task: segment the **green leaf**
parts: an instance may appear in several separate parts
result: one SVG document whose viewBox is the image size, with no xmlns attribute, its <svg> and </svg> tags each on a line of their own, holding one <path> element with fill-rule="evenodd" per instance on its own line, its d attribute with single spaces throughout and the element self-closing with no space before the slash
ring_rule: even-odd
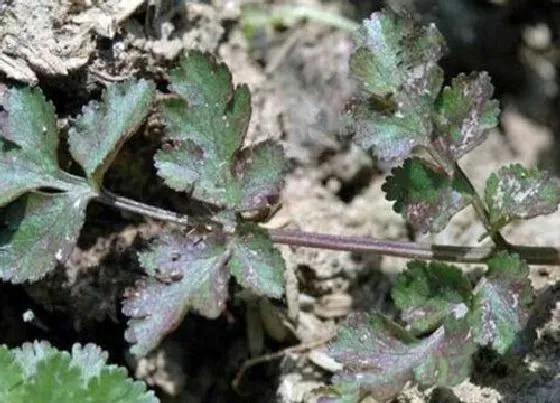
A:
<svg viewBox="0 0 560 403">
<path fill-rule="evenodd" d="M 270 142 L 265 142 L 252 147 L 242 148 L 251 114 L 250 92 L 245 84 L 234 89 L 229 70 L 224 63 L 219 64 L 211 57 L 198 52 L 191 52 L 181 60 L 180 67 L 170 73 L 171 88 L 180 98 L 172 98 L 161 103 L 160 110 L 166 124 L 165 133 L 166 145 L 156 154 L 155 163 L 159 174 L 168 186 L 178 191 L 193 192 L 194 198 L 237 211 L 257 210 L 269 205 L 269 201 L 278 197 L 286 164 L 281 147 Z"/>
<path fill-rule="evenodd" d="M 498 230 L 512 221 L 518 219 L 529 219 L 539 215 L 548 214 L 556 211 L 560 198 L 560 180 L 554 177 L 550 177 L 547 172 L 540 171 L 536 168 L 529 170 L 517 163 L 499 168 L 498 174 L 491 174 L 486 184 L 485 193 L 485 200 L 489 210 L 491 223 L 494 230 Z"/>
<path fill-rule="evenodd" d="M 68 257 L 78 237 L 85 218 L 85 210 L 91 195 L 91 190 L 86 186 L 77 186 L 69 193 L 50 194 L 32 193 L 25 196 L 5 207 L 0 209 L 0 277 L 6 280 L 10 280 L 14 283 L 20 283 L 27 280 L 37 280 L 53 269 L 58 261 L 64 262 Z"/>
<path fill-rule="evenodd" d="M 529 317 L 529 306 L 532 300 L 532 292 L 530 282 L 528 278 L 529 272 L 528 265 L 515 254 L 510 254 L 501 251 L 497 256 L 488 261 L 488 273 L 475 288 L 472 317 L 474 338 L 475 342 L 481 345 L 488 345 L 501 354 L 505 353 L 515 342 L 519 332 L 524 329 Z"/>
<path fill-rule="evenodd" d="M 192 310 L 212 319 L 222 313 L 227 299 L 229 275 L 234 275 L 240 284 L 250 289 L 254 294 L 277 298 L 283 296 L 284 280 L 284 262 L 280 253 L 274 249 L 265 232 L 253 224 L 239 224 L 236 235 L 229 239 L 222 234 L 217 233 L 201 236 L 187 235 L 177 232 L 167 234 L 155 241 L 152 249 L 139 254 L 140 262 L 150 277 L 143 280 L 134 291 L 129 294 L 123 306 L 123 313 L 131 317 L 125 336 L 128 341 L 135 344 L 131 349 L 132 353 L 139 356 L 145 355 L 161 341 L 165 335 L 174 330 L 181 322 L 186 313 Z"/>
<path fill-rule="evenodd" d="M 423 232 L 437 232 L 442 231 L 453 215 L 468 205 L 472 200 L 471 191 L 456 174 L 452 179 L 444 173 L 428 166 L 426 162 L 418 158 L 412 158 L 405 161 L 404 166 L 392 169 L 391 174 L 382 186 L 382 190 L 386 193 L 387 200 L 394 201 L 393 210 L 400 214 L 417 230 Z"/>
<path fill-rule="evenodd" d="M 13 359 L 12 354 L 8 349 L 3 346 L 0 346 L 0 366 L 1 370 L 0 379 L 0 402 L 22 402 L 24 397 L 22 389 L 18 387 L 24 376 L 23 370 L 21 365 Z"/>
<path fill-rule="evenodd" d="M 8 388 L 0 386 L 0 393 L 1 401 L 13 403 L 36 402 L 68 402 L 75 401 L 79 402 L 102 403 L 109 401 L 127 403 L 154 403 L 158 401 L 152 392 L 146 392 L 145 384 L 127 378 L 126 370 L 113 365 L 106 364 L 107 354 L 102 352 L 97 346 L 90 344 L 83 346 L 75 344 L 72 349 L 72 355 L 67 352 L 58 351 L 45 342 L 26 343 L 20 348 L 9 350 L 4 346 L 0 346 L 0 362 L 2 362 L 0 378 L 0 385 L 12 385 Z"/>
<path fill-rule="evenodd" d="M 444 322 L 445 317 L 453 316 L 458 319 L 468 315 L 471 299 L 471 286 L 470 282 L 457 267 L 437 262 L 428 263 L 418 260 L 407 263 L 407 270 L 400 274 L 391 290 L 391 294 L 396 306 L 401 312 L 401 319 L 407 324 L 407 328 L 415 334 L 423 334 L 433 331 Z"/>
<path fill-rule="evenodd" d="M 14 200 L 19 196 L 29 191 L 43 187 L 49 187 L 65 190 L 69 187 L 62 177 L 57 158 L 58 138 L 58 133 L 53 105 L 45 100 L 40 88 L 24 88 L 22 89 L 12 89 L 5 92 L 0 100 L 0 130 L 0 185 L 0 207 Z"/>
<path fill-rule="evenodd" d="M 236 237 L 231 241 L 230 246 L 232 254 L 229 264 L 232 273 L 236 278 L 239 284 L 246 288 L 249 288 L 255 295 L 265 295 L 271 297 L 278 298 L 282 296 L 284 292 L 284 263 L 282 255 L 278 250 L 274 248 L 272 243 L 264 231 L 254 224 L 245 224 L 239 226 Z"/>
<path fill-rule="evenodd" d="M 355 141 L 362 147 L 369 150 L 378 157 L 381 163 L 397 165 L 410 155 L 415 147 L 429 145 L 433 129 L 432 116 L 433 104 L 443 84 L 443 72 L 437 63 L 443 53 L 444 39 L 433 24 L 423 28 L 410 17 L 389 10 L 372 14 L 371 18 L 365 21 L 354 37 L 356 51 L 351 55 L 350 67 L 352 76 L 360 82 L 369 99 L 353 102 L 347 110 L 347 121 L 355 133 Z"/>
<path fill-rule="evenodd" d="M 453 162 L 469 152 L 485 140 L 488 132 L 486 130 L 497 126 L 500 109 L 498 100 L 491 100 L 493 89 L 490 78 L 486 72 L 481 73 L 472 73 L 468 76 L 461 74 L 452 80 L 451 87 L 444 88 L 436 105 L 435 117 L 436 127 L 436 133 L 433 142 L 434 146 L 442 156 L 446 156 L 449 161 Z"/>
<path fill-rule="evenodd" d="M 330 356 L 344 365 L 344 369 L 336 373 L 333 378 L 334 389 L 339 391 L 341 396 L 352 394 L 359 396 L 369 393 L 376 399 L 382 401 L 391 399 L 400 392 L 407 382 L 417 380 L 423 385 L 428 380 L 441 386 L 452 386 L 468 376 L 465 370 L 469 365 L 472 349 L 460 348 L 461 353 L 453 357 L 451 361 L 446 360 L 446 354 L 458 343 L 462 343 L 468 336 L 468 332 L 451 332 L 447 336 L 447 330 L 442 326 L 429 336 L 421 340 L 415 338 L 403 328 L 379 314 L 351 313 L 340 329 L 336 339 L 329 346 L 327 351 Z"/>
<path fill-rule="evenodd" d="M 101 186 L 104 174 L 126 140 L 134 134 L 146 117 L 155 94 L 155 83 L 144 80 L 130 80 L 125 82 L 108 86 L 102 96 L 102 102 L 92 101 L 83 109 L 83 113 L 76 121 L 74 127 L 70 128 L 68 140 L 71 154 L 84 169 L 88 177 L 92 179 L 97 186 Z"/>
<path fill-rule="evenodd" d="M 230 256 L 225 239 L 214 236 L 190 236 L 175 232 L 165 234 L 155 242 L 153 249 L 139 253 L 140 263 L 152 277 L 147 278 L 138 285 L 135 291 L 125 301 L 122 310 L 124 314 L 131 317 L 125 336 L 126 340 L 136 344 L 131 348 L 132 353 L 141 356 L 146 354 L 156 346 L 166 334 L 175 329 L 181 322 L 185 314 L 191 309 L 212 318 L 221 314 L 227 300 L 229 272 L 227 262 Z"/>
</svg>

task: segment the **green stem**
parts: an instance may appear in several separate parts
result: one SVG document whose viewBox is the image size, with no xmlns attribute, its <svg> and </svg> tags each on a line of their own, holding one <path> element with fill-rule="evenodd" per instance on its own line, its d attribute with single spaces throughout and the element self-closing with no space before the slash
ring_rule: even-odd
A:
<svg viewBox="0 0 560 403">
<path fill-rule="evenodd" d="M 242 10 L 242 24 L 250 26 L 269 26 L 281 22 L 289 25 L 291 21 L 305 19 L 314 22 L 334 27 L 346 32 L 353 33 L 359 26 L 357 23 L 340 15 L 340 14 L 331 12 L 322 7 L 318 7 L 302 5 L 298 6 L 294 5 L 282 5 L 269 8 L 254 7 L 248 6 Z"/>
<path fill-rule="evenodd" d="M 188 225 L 189 221 L 188 216 L 163 209 L 129 199 L 112 193 L 104 189 L 99 194 L 95 199 L 104 204 L 123 210 L 150 217 L 157 220 L 172 222 L 181 225 Z"/>
<path fill-rule="evenodd" d="M 473 197 L 472 205 L 477 216 L 492 240 L 499 249 L 511 249 L 512 245 L 504 238 L 500 232 L 494 229 L 491 223 L 489 214 L 482 199 L 474 187 L 470 179 L 462 169 L 458 163 L 455 163 L 454 169 L 463 183 L 467 185 Z"/>
</svg>

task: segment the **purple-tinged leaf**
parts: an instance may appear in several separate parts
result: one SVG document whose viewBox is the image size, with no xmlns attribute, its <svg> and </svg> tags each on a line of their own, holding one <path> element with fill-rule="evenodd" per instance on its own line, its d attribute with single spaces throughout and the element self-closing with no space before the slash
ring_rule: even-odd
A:
<svg viewBox="0 0 560 403">
<path fill-rule="evenodd" d="M 334 375 L 332 390 L 321 400 L 327 402 L 347 402 L 348 396 L 361 397 L 369 395 L 378 400 L 387 400 L 395 397 L 403 388 L 407 382 L 415 381 L 422 387 L 429 387 L 434 385 L 448 387 L 458 384 L 470 375 L 474 345 L 468 321 L 462 319 L 448 318 L 445 323 L 429 336 L 421 340 L 415 338 L 402 327 L 379 314 L 352 313 L 341 327 L 335 340 L 329 344 L 327 352 L 331 357 L 344 365 L 343 369 Z"/>
<path fill-rule="evenodd" d="M 485 193 L 485 200 L 489 210 L 491 224 L 494 230 L 498 230 L 512 221 L 518 219 L 529 219 L 540 215 L 549 214 L 557 210 L 560 199 L 560 182 L 558 178 L 549 176 L 547 172 L 536 169 L 529 170 L 518 164 L 501 167 L 497 174 L 491 174 L 486 184 Z"/>
<path fill-rule="evenodd" d="M 490 78 L 486 72 L 472 73 L 468 76 L 461 74 L 452 80 L 451 87 L 444 88 L 436 105 L 435 119 L 436 127 L 433 144 L 437 151 L 452 163 L 482 143 L 487 137 L 487 130 L 497 126 L 500 110 L 498 100 L 492 100 L 493 88 Z"/>
<path fill-rule="evenodd" d="M 532 292 L 530 282 L 528 278 L 529 272 L 527 264 L 516 255 L 501 251 L 497 256 L 488 261 L 488 273 L 475 288 L 474 297 L 472 321 L 474 340 L 477 344 L 490 346 L 500 354 L 507 352 L 517 339 L 519 333 L 524 329 L 529 317 L 529 306 L 532 300 Z"/>
<path fill-rule="evenodd" d="M 354 139 L 363 148 L 369 150 L 378 157 L 381 164 L 387 166 L 398 165 L 408 157 L 417 146 L 429 146 L 433 128 L 432 115 L 433 105 L 443 83 L 443 72 L 436 63 L 442 55 L 444 40 L 433 24 L 426 27 L 419 26 L 412 18 L 389 11 L 374 13 L 369 20 L 365 20 L 362 26 L 354 36 L 356 50 L 351 57 L 350 66 L 352 76 L 358 80 L 367 95 L 367 99 L 352 102 L 347 109 L 347 122 L 350 128 L 355 134 Z"/>
<path fill-rule="evenodd" d="M 78 237 L 85 218 L 85 210 L 91 195 L 90 189 L 86 186 L 77 186 L 69 193 L 47 194 L 31 193 L 0 209 L 0 277 L 5 280 L 9 280 L 14 283 L 39 279 L 53 269 L 58 262 L 64 262 L 68 257 Z"/>
<path fill-rule="evenodd" d="M 414 369 L 415 379 L 422 388 L 437 387 L 451 387 L 456 385 L 469 378 L 472 372 L 473 364 L 472 356 L 476 350 L 476 345 L 473 339 L 473 335 L 469 321 L 467 316 L 463 317 L 453 315 L 445 318 L 443 329 L 445 333 L 444 340 L 433 353 L 429 356 L 418 366 Z"/>
<path fill-rule="evenodd" d="M 200 236 L 191 236 L 176 232 L 166 234 L 155 242 L 153 249 L 139 253 L 140 262 L 150 276 L 139 283 L 135 291 L 129 294 L 123 305 L 122 313 L 131 317 L 124 337 L 134 345 L 130 351 L 139 356 L 144 355 L 156 346 L 164 336 L 176 328 L 181 322 L 185 314 L 190 310 L 212 318 L 219 316 L 223 310 L 227 299 L 229 272 L 227 265 L 230 253 L 227 248 L 226 239 L 216 235 Z"/>
<path fill-rule="evenodd" d="M 284 261 L 280 252 L 274 248 L 272 243 L 264 231 L 254 224 L 239 225 L 236 236 L 232 240 L 229 246 L 232 254 L 229 264 L 232 275 L 236 277 L 238 283 L 244 287 L 250 289 L 254 294 L 277 298 L 281 297 L 284 292 Z"/>
<path fill-rule="evenodd" d="M 414 334 L 425 334 L 433 331 L 443 323 L 446 318 L 451 316 L 459 319 L 469 314 L 471 301 L 471 291 L 472 287 L 470 282 L 457 267 L 437 262 L 426 262 L 417 260 L 407 263 L 407 270 L 400 274 L 391 290 L 391 294 L 396 306 L 401 312 L 401 319 L 407 324 L 407 328 Z"/>
<path fill-rule="evenodd" d="M 265 141 L 252 147 L 241 150 L 236 156 L 235 169 L 236 177 L 239 182 L 241 193 L 241 198 L 237 205 L 237 211 L 259 210 L 270 206 L 276 204 L 278 198 L 284 181 L 284 175 L 286 172 L 286 162 L 284 156 L 283 148 L 279 145 L 271 141 Z"/>
<path fill-rule="evenodd" d="M 245 85 L 234 88 L 229 71 L 224 63 L 219 64 L 210 56 L 197 52 L 192 52 L 181 60 L 181 66 L 170 73 L 171 89 L 182 98 L 165 100 L 159 107 L 165 121 L 165 146 L 156 154 L 155 162 L 158 172 L 168 186 L 178 191 L 192 192 L 194 198 L 236 211 L 258 210 L 268 206 L 270 201 L 278 198 L 286 165 L 281 147 L 267 142 L 243 149 L 244 141 L 251 113 L 250 89 Z"/>
<path fill-rule="evenodd" d="M 70 129 L 68 140 L 71 154 L 84 169 L 88 177 L 93 179 L 96 185 L 100 186 L 104 175 L 120 149 L 127 139 L 134 134 L 147 115 L 155 94 L 155 83 L 144 80 L 130 80 L 126 82 L 110 85 L 103 93 L 101 102 L 92 101 L 83 109 L 83 113 L 76 121 L 74 126 Z"/>
<path fill-rule="evenodd" d="M 404 166 L 393 169 L 382 186 L 382 190 L 386 193 L 387 200 L 395 202 L 393 206 L 394 211 L 401 214 L 416 230 L 423 232 L 439 232 L 445 227 L 454 214 L 468 205 L 472 200 L 471 192 L 467 185 L 457 176 L 451 178 L 444 173 L 434 169 L 418 157 L 405 160 Z"/>
</svg>

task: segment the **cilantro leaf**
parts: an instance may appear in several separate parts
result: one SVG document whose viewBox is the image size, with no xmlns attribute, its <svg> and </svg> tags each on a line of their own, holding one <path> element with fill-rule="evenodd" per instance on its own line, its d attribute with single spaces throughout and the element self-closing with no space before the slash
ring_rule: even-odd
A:
<svg viewBox="0 0 560 403">
<path fill-rule="evenodd" d="M 461 318 L 468 314 L 471 297 L 471 285 L 469 281 L 457 267 L 437 262 L 426 262 L 417 260 L 407 263 L 407 270 L 400 274 L 391 290 L 391 294 L 396 306 L 401 312 L 401 317 L 411 331 L 415 334 L 424 334 L 435 330 L 449 316 Z"/>
<path fill-rule="evenodd" d="M 1 365 L 0 397 L 2 401 L 17 403 L 45 401 L 55 401 L 59 402 L 76 401 L 99 403 L 110 401 L 117 401 L 125 403 L 149 403 L 158 401 L 152 392 L 146 392 L 145 383 L 127 379 L 126 369 L 106 364 L 108 354 L 102 352 L 97 346 L 90 344 L 83 346 L 75 344 L 72 349 L 72 353 L 58 351 L 45 342 L 26 343 L 20 348 L 10 350 L 0 345 L 0 359 Z"/>
<path fill-rule="evenodd" d="M 58 261 L 64 262 L 68 257 L 77 238 L 85 218 L 85 210 L 91 195 L 91 191 L 88 186 L 82 185 L 67 193 L 52 194 L 30 193 L 0 210 L 0 277 L 6 280 L 10 280 L 14 283 L 20 283 L 27 280 L 37 280 L 53 269 Z"/>
<path fill-rule="evenodd" d="M 20 364 L 14 360 L 11 353 L 7 348 L 0 346 L 0 366 L 3 370 L 0 379 L 0 401 L 5 402 L 22 402 L 24 397 L 23 392 L 18 386 L 21 382 L 24 376 L 23 370 Z"/>
<path fill-rule="evenodd" d="M 192 191 L 194 198 L 237 211 L 257 210 L 267 206 L 270 199 L 277 198 L 282 182 L 282 178 L 286 165 L 281 147 L 270 142 L 265 142 L 252 147 L 242 148 L 251 114 L 251 105 L 249 89 L 245 84 L 234 88 L 229 70 L 225 64 L 219 64 L 210 56 L 197 52 L 191 52 L 181 60 L 180 66 L 170 73 L 171 88 L 179 97 L 163 101 L 159 107 L 166 124 L 165 139 L 169 142 L 155 155 L 155 163 L 159 174 L 168 186 L 178 191 Z"/>
<path fill-rule="evenodd" d="M 444 173 L 431 168 L 427 163 L 417 157 L 405 161 L 404 166 L 393 168 L 390 176 L 386 177 L 386 182 L 382 185 L 382 189 L 386 194 L 386 200 L 394 201 L 393 210 L 401 215 L 417 230 L 423 232 L 438 232 L 442 230 L 454 214 L 468 205 L 472 200 L 471 190 L 461 180 L 457 175 L 451 178 Z"/>
<path fill-rule="evenodd" d="M 426 388 L 435 386 L 444 387 L 448 387 L 456 385 L 469 378 L 472 372 L 473 364 L 472 356 L 476 350 L 476 346 L 468 319 L 468 317 L 460 317 L 456 318 L 451 316 L 445 319 L 443 327 L 445 333 L 445 337 L 443 341 L 433 353 L 425 358 L 414 370 L 415 378 L 421 387 Z"/>
<path fill-rule="evenodd" d="M 39 88 L 9 89 L 2 94 L 0 101 L 0 171 L 2 174 L 0 178 L 0 206 L 7 204 L 26 192 L 42 187 L 50 187 L 64 190 L 68 189 L 68 184 L 61 175 L 57 157 L 58 139 L 58 133 L 53 105 L 45 100 Z"/>
<path fill-rule="evenodd" d="M 473 306 L 473 330 L 475 342 L 481 345 L 488 345 L 501 354 L 505 353 L 515 341 L 518 333 L 525 327 L 529 316 L 528 308 L 532 300 L 532 294 L 530 282 L 528 278 L 529 272 L 527 264 L 516 255 L 501 251 L 497 256 L 488 261 L 488 273 L 475 288 Z"/>
<path fill-rule="evenodd" d="M 550 177 L 547 172 L 536 169 L 529 170 L 518 164 L 500 167 L 497 174 L 491 174 L 487 181 L 485 189 L 485 200 L 489 210 L 491 224 L 494 229 L 498 230 L 512 221 L 518 219 L 529 219 L 539 215 L 548 214 L 556 211 L 560 198 L 560 180 L 554 177 Z"/>
<path fill-rule="evenodd" d="M 272 243 L 264 231 L 260 229 L 254 224 L 245 224 L 239 226 L 235 238 L 231 241 L 230 246 L 232 254 L 229 264 L 231 268 L 231 272 L 236 278 L 238 283 L 244 287 L 250 289 L 255 294 L 278 298 L 282 296 L 284 291 L 284 263 L 282 255 L 278 250 L 274 248 Z"/>
<path fill-rule="evenodd" d="M 344 365 L 344 369 L 336 373 L 333 378 L 334 389 L 342 396 L 349 394 L 360 396 L 368 393 L 378 400 L 390 399 L 400 392 L 406 383 L 413 380 L 419 381 L 422 385 L 428 383 L 451 386 L 463 380 L 470 369 L 470 357 L 473 348 L 464 349 L 448 362 L 446 358 L 450 349 L 456 348 L 455 344 L 468 333 L 450 331 L 448 335 L 444 325 L 422 341 L 415 338 L 403 328 L 379 314 L 352 313 L 341 327 L 336 339 L 329 346 L 327 351 L 330 356 Z"/>
<path fill-rule="evenodd" d="M 143 81 L 137 83 L 131 82 L 109 87 L 104 98 L 107 104 L 94 102 L 84 109 L 84 115 L 77 120 L 77 128 L 70 131 L 70 150 L 92 180 L 88 185 L 84 179 L 75 177 L 61 170 L 57 159 L 59 139 L 54 106 L 45 100 L 41 90 L 27 88 L 6 90 L 0 95 L 0 169 L 3 173 L 0 180 L 0 277 L 18 283 L 28 280 L 37 280 L 53 269 L 57 261 L 65 261 L 84 221 L 87 204 L 98 192 L 103 174 L 125 138 L 133 132 L 147 114 L 148 106 L 155 90 L 154 84 Z M 52 193 L 35 193 L 47 190 Z"/>
<path fill-rule="evenodd" d="M 83 109 L 83 113 L 76 121 L 74 126 L 70 129 L 68 140 L 71 154 L 84 169 L 88 177 L 92 179 L 96 185 L 100 187 L 105 173 L 123 144 L 135 132 L 146 117 L 155 94 L 155 83 L 144 80 L 130 80 L 125 82 L 108 86 L 102 96 L 102 102 L 92 101 Z"/>
<path fill-rule="evenodd" d="M 181 322 L 186 313 L 191 310 L 211 318 L 216 317 L 222 313 L 226 303 L 230 275 L 234 275 L 240 284 L 247 287 L 256 294 L 272 297 L 281 297 L 283 293 L 284 277 L 284 262 L 279 252 L 275 250 L 263 231 L 254 224 L 239 225 L 236 235 L 229 239 L 218 233 L 203 236 L 187 235 L 177 232 L 166 234 L 155 242 L 152 249 L 139 254 L 140 262 L 150 276 L 139 283 L 135 291 L 129 294 L 123 306 L 123 313 L 131 318 L 124 338 L 135 344 L 130 351 L 139 356 L 144 355 L 156 346 L 166 334 L 174 330 Z"/>
<path fill-rule="evenodd" d="M 436 105 L 435 117 L 436 127 L 436 134 L 433 142 L 434 146 L 442 156 L 446 156 L 449 161 L 455 161 L 482 143 L 487 137 L 487 129 L 497 127 L 500 110 L 498 100 L 491 100 L 493 89 L 490 78 L 486 72 L 479 73 L 473 72 L 468 76 L 461 74 L 452 80 L 451 87 L 444 88 Z"/>
<path fill-rule="evenodd" d="M 415 23 L 410 17 L 389 10 L 372 14 L 370 19 L 365 21 L 354 37 L 356 51 L 351 55 L 350 67 L 352 76 L 358 80 L 370 99 L 352 102 L 347 110 L 347 121 L 355 133 L 355 141 L 362 147 L 369 150 L 379 158 L 382 163 L 397 165 L 410 155 L 415 146 L 429 146 L 433 125 L 431 116 L 434 102 L 443 84 L 443 72 L 437 63 L 443 53 L 444 39 L 434 26 L 423 27 Z"/>
<path fill-rule="evenodd" d="M 413 91 L 417 89 L 420 82 L 425 82 L 432 70 L 439 70 L 436 63 L 442 56 L 444 44 L 444 39 L 433 24 L 426 27 L 418 25 L 411 17 L 400 15 L 390 9 L 383 12 L 373 13 L 369 20 L 365 20 L 354 36 L 353 39 L 356 50 L 351 57 L 350 65 L 351 73 L 363 86 L 365 90 L 380 97 L 396 93 L 405 90 Z M 439 88 L 434 87 L 435 93 L 439 92 Z"/>
<path fill-rule="evenodd" d="M 209 317 L 217 317 L 223 310 L 227 297 L 229 272 L 227 266 L 229 254 L 225 240 L 215 237 L 204 238 L 196 236 L 188 236 L 176 232 L 165 234 L 155 242 L 154 249 L 139 253 L 140 263 L 152 277 L 147 278 L 138 284 L 136 290 L 124 303 L 122 311 L 126 315 L 132 317 L 125 335 L 126 340 L 135 344 L 130 351 L 137 355 L 144 355 L 156 346 L 166 334 L 175 329 L 181 322 L 185 314 L 191 309 Z"/>
</svg>

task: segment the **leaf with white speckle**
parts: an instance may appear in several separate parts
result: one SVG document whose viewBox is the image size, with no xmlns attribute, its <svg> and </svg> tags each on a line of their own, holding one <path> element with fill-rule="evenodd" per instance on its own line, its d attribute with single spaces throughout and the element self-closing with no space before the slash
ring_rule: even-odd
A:
<svg viewBox="0 0 560 403">
<path fill-rule="evenodd" d="M 408 381 L 418 381 L 422 387 L 433 383 L 440 386 L 453 386 L 470 375 L 471 357 L 474 345 L 469 338 L 468 325 L 452 322 L 440 327 L 425 339 L 417 339 L 403 328 L 380 314 L 351 313 L 340 328 L 336 338 L 328 347 L 327 353 L 338 362 L 344 365 L 343 369 L 334 374 L 332 389 L 342 397 L 323 401 L 343 402 L 346 395 L 361 396 L 370 394 L 374 399 L 385 401 L 395 397 Z M 461 348 L 457 348 L 458 343 L 462 343 Z"/>
<path fill-rule="evenodd" d="M 241 285 L 248 288 L 255 294 L 279 298 L 284 294 L 284 264 L 281 254 L 275 249 L 263 230 L 254 224 L 245 223 L 239 225 L 234 237 L 228 238 L 223 234 L 215 233 L 202 236 L 188 235 L 177 232 L 166 234 L 154 242 L 152 249 L 139 253 L 140 262 L 150 277 L 143 279 L 129 295 L 123 306 L 123 313 L 131 318 L 125 335 L 127 340 L 135 345 L 130 350 L 138 356 L 143 356 L 155 347 L 163 337 L 178 326 L 187 312 L 192 311 L 211 318 L 218 317 L 224 308 L 228 293 L 228 281 L 232 274 Z"/>
<path fill-rule="evenodd" d="M 272 243 L 264 231 L 254 224 L 245 224 L 239 226 L 235 238 L 231 241 L 230 246 L 232 252 L 232 256 L 229 263 L 232 273 L 236 278 L 239 284 L 250 289 L 257 295 L 264 295 L 278 298 L 282 296 L 284 291 L 284 261 L 280 252 L 274 248 Z"/>
<path fill-rule="evenodd" d="M 405 271 L 399 275 L 395 284 L 392 288 L 391 294 L 396 306 L 401 312 L 401 319 L 407 324 L 407 328 L 415 334 L 423 334 L 433 331 L 442 324 L 447 317 L 452 316 L 459 319 L 469 314 L 470 308 L 472 287 L 470 282 L 458 267 L 438 262 L 427 262 L 415 260 L 408 263 Z"/>
<path fill-rule="evenodd" d="M 433 125 L 431 116 L 434 102 L 443 84 L 443 72 L 437 63 L 443 52 L 444 42 L 443 38 L 433 24 L 423 28 L 410 17 L 388 10 L 383 12 L 374 13 L 369 20 L 365 20 L 360 28 L 354 36 L 355 52 L 351 55 L 350 67 L 352 76 L 358 80 L 367 95 L 366 99 L 352 101 L 346 111 L 347 122 L 355 134 L 354 139 L 361 147 L 368 149 L 379 158 L 382 163 L 393 166 L 399 164 L 407 158 L 416 146 L 429 146 Z"/>
<path fill-rule="evenodd" d="M 560 199 L 560 179 L 552 177 L 546 172 L 535 168 L 530 170 L 518 164 L 501 167 L 497 174 L 491 174 L 486 184 L 485 193 L 485 200 L 489 210 L 491 224 L 493 229 L 497 231 L 512 221 L 519 219 L 529 219 L 537 216 L 556 212 Z"/>
<path fill-rule="evenodd" d="M 444 88 L 436 104 L 435 121 L 435 135 L 432 143 L 439 153 L 447 158 L 449 162 L 455 161 L 483 142 L 487 136 L 487 130 L 497 126 L 500 111 L 498 101 L 492 100 L 493 88 L 490 78 L 486 72 L 472 73 L 468 76 L 461 74 L 452 80 L 451 86 Z"/>
<path fill-rule="evenodd" d="M 488 261 L 488 273 L 480 282 L 474 290 L 473 314 L 472 318 L 474 339 L 477 344 L 490 346 L 495 350 L 502 354 L 509 350 L 516 340 L 520 332 L 524 329 L 529 317 L 529 306 L 532 300 L 532 292 L 530 282 L 528 278 L 529 272 L 527 264 L 516 255 L 501 251 L 497 256 Z"/>
<path fill-rule="evenodd" d="M 205 236 L 191 236 L 176 232 L 165 234 L 154 243 L 153 248 L 139 254 L 140 262 L 150 276 L 139 283 L 135 291 L 129 294 L 123 305 L 123 313 L 130 317 L 125 337 L 133 345 L 131 352 L 142 357 L 155 347 L 165 335 L 173 330 L 181 323 L 184 316 L 190 309 L 209 317 L 214 318 L 221 314 L 227 300 L 229 272 L 227 265 L 230 255 L 225 238 L 213 235 Z"/>
</svg>

